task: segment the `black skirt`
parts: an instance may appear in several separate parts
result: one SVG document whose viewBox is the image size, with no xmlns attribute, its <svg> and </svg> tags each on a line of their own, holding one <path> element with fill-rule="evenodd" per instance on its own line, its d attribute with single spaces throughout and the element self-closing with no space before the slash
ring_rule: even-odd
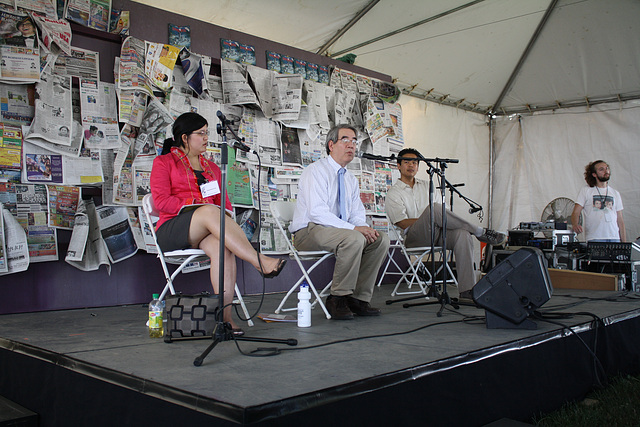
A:
<svg viewBox="0 0 640 427">
<path fill-rule="evenodd" d="M 188 237 L 191 219 L 196 209 L 190 209 L 183 212 L 162 224 L 156 233 L 158 244 L 164 253 L 165 252 L 175 250 L 191 248 L 191 246 L 188 241 Z"/>
</svg>

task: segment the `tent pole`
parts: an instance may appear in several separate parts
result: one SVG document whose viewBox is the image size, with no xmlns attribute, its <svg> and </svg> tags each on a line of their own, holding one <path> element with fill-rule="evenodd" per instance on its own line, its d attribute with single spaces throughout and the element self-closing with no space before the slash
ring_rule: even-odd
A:
<svg viewBox="0 0 640 427">
<path fill-rule="evenodd" d="M 529 41 L 517 64 L 511 74 L 508 80 L 498 98 L 493 105 L 493 110 L 497 111 L 506 95 L 510 91 L 511 87 L 533 47 L 540 35 L 544 26 L 548 20 L 552 12 L 555 8 L 559 0 L 551 0 L 551 1 L 536 29 Z"/>
<path fill-rule="evenodd" d="M 354 25 L 367 13 L 381 0 L 373 0 L 359 12 L 341 29 L 329 40 L 321 47 L 317 50 L 316 54 L 321 55 L 325 54 L 328 49 Z"/>
<path fill-rule="evenodd" d="M 331 55 L 332 58 L 376 42 L 416 27 L 443 17 L 479 3 L 486 0 L 474 0 L 468 3 L 446 11 L 412 24 L 366 41 L 360 43 L 342 50 Z M 333 44 L 334 39 L 332 39 L 316 53 L 321 54 L 328 48 L 327 44 Z M 340 37 L 343 34 L 339 34 Z"/>
<path fill-rule="evenodd" d="M 489 124 L 488 122 L 489 130 L 489 168 L 488 203 L 488 215 L 487 228 L 493 229 L 492 218 L 493 220 L 493 188 L 494 166 L 494 136 L 495 118 L 493 114 L 489 114 Z"/>
</svg>

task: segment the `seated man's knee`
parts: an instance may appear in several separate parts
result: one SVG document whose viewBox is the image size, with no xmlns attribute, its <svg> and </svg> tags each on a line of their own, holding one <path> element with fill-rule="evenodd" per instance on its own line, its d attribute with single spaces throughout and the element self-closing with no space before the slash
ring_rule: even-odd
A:
<svg viewBox="0 0 640 427">
<path fill-rule="evenodd" d="M 390 239 L 387 233 L 380 233 L 378 239 L 380 242 L 379 244 L 380 246 L 386 248 L 384 249 L 388 249 L 390 245 Z"/>
<path fill-rule="evenodd" d="M 358 231 L 354 230 L 345 230 L 346 232 L 339 246 L 346 247 L 357 247 L 362 249 L 366 244 L 366 239 L 363 234 Z"/>
</svg>

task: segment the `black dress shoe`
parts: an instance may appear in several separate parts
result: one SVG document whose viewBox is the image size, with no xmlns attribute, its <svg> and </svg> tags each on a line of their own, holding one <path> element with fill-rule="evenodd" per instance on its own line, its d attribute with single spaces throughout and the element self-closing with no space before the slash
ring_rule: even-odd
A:
<svg viewBox="0 0 640 427">
<path fill-rule="evenodd" d="M 359 316 L 378 316 L 381 314 L 381 310 L 377 308 L 372 307 L 369 302 L 362 301 L 355 298 L 351 296 L 347 296 L 347 302 L 348 308 L 355 314 Z"/>
<path fill-rule="evenodd" d="M 265 278 L 273 278 L 279 275 L 283 269 L 287 262 L 287 259 L 280 259 L 275 269 L 269 273 L 264 273 L 260 272 L 261 275 Z"/>
<path fill-rule="evenodd" d="M 354 319 L 354 315 L 347 305 L 347 296 L 340 296 L 328 295 L 326 302 L 326 307 L 333 320 L 350 320 Z"/>
</svg>

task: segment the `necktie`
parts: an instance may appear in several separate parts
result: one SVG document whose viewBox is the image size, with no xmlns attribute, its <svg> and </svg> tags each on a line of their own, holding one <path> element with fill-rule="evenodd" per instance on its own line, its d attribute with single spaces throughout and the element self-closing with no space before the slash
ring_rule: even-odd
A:
<svg viewBox="0 0 640 427">
<path fill-rule="evenodd" d="M 346 171 L 345 167 L 338 170 L 338 209 L 340 218 L 346 221 L 347 220 L 346 207 L 346 195 L 345 189 L 344 174 Z"/>
</svg>

